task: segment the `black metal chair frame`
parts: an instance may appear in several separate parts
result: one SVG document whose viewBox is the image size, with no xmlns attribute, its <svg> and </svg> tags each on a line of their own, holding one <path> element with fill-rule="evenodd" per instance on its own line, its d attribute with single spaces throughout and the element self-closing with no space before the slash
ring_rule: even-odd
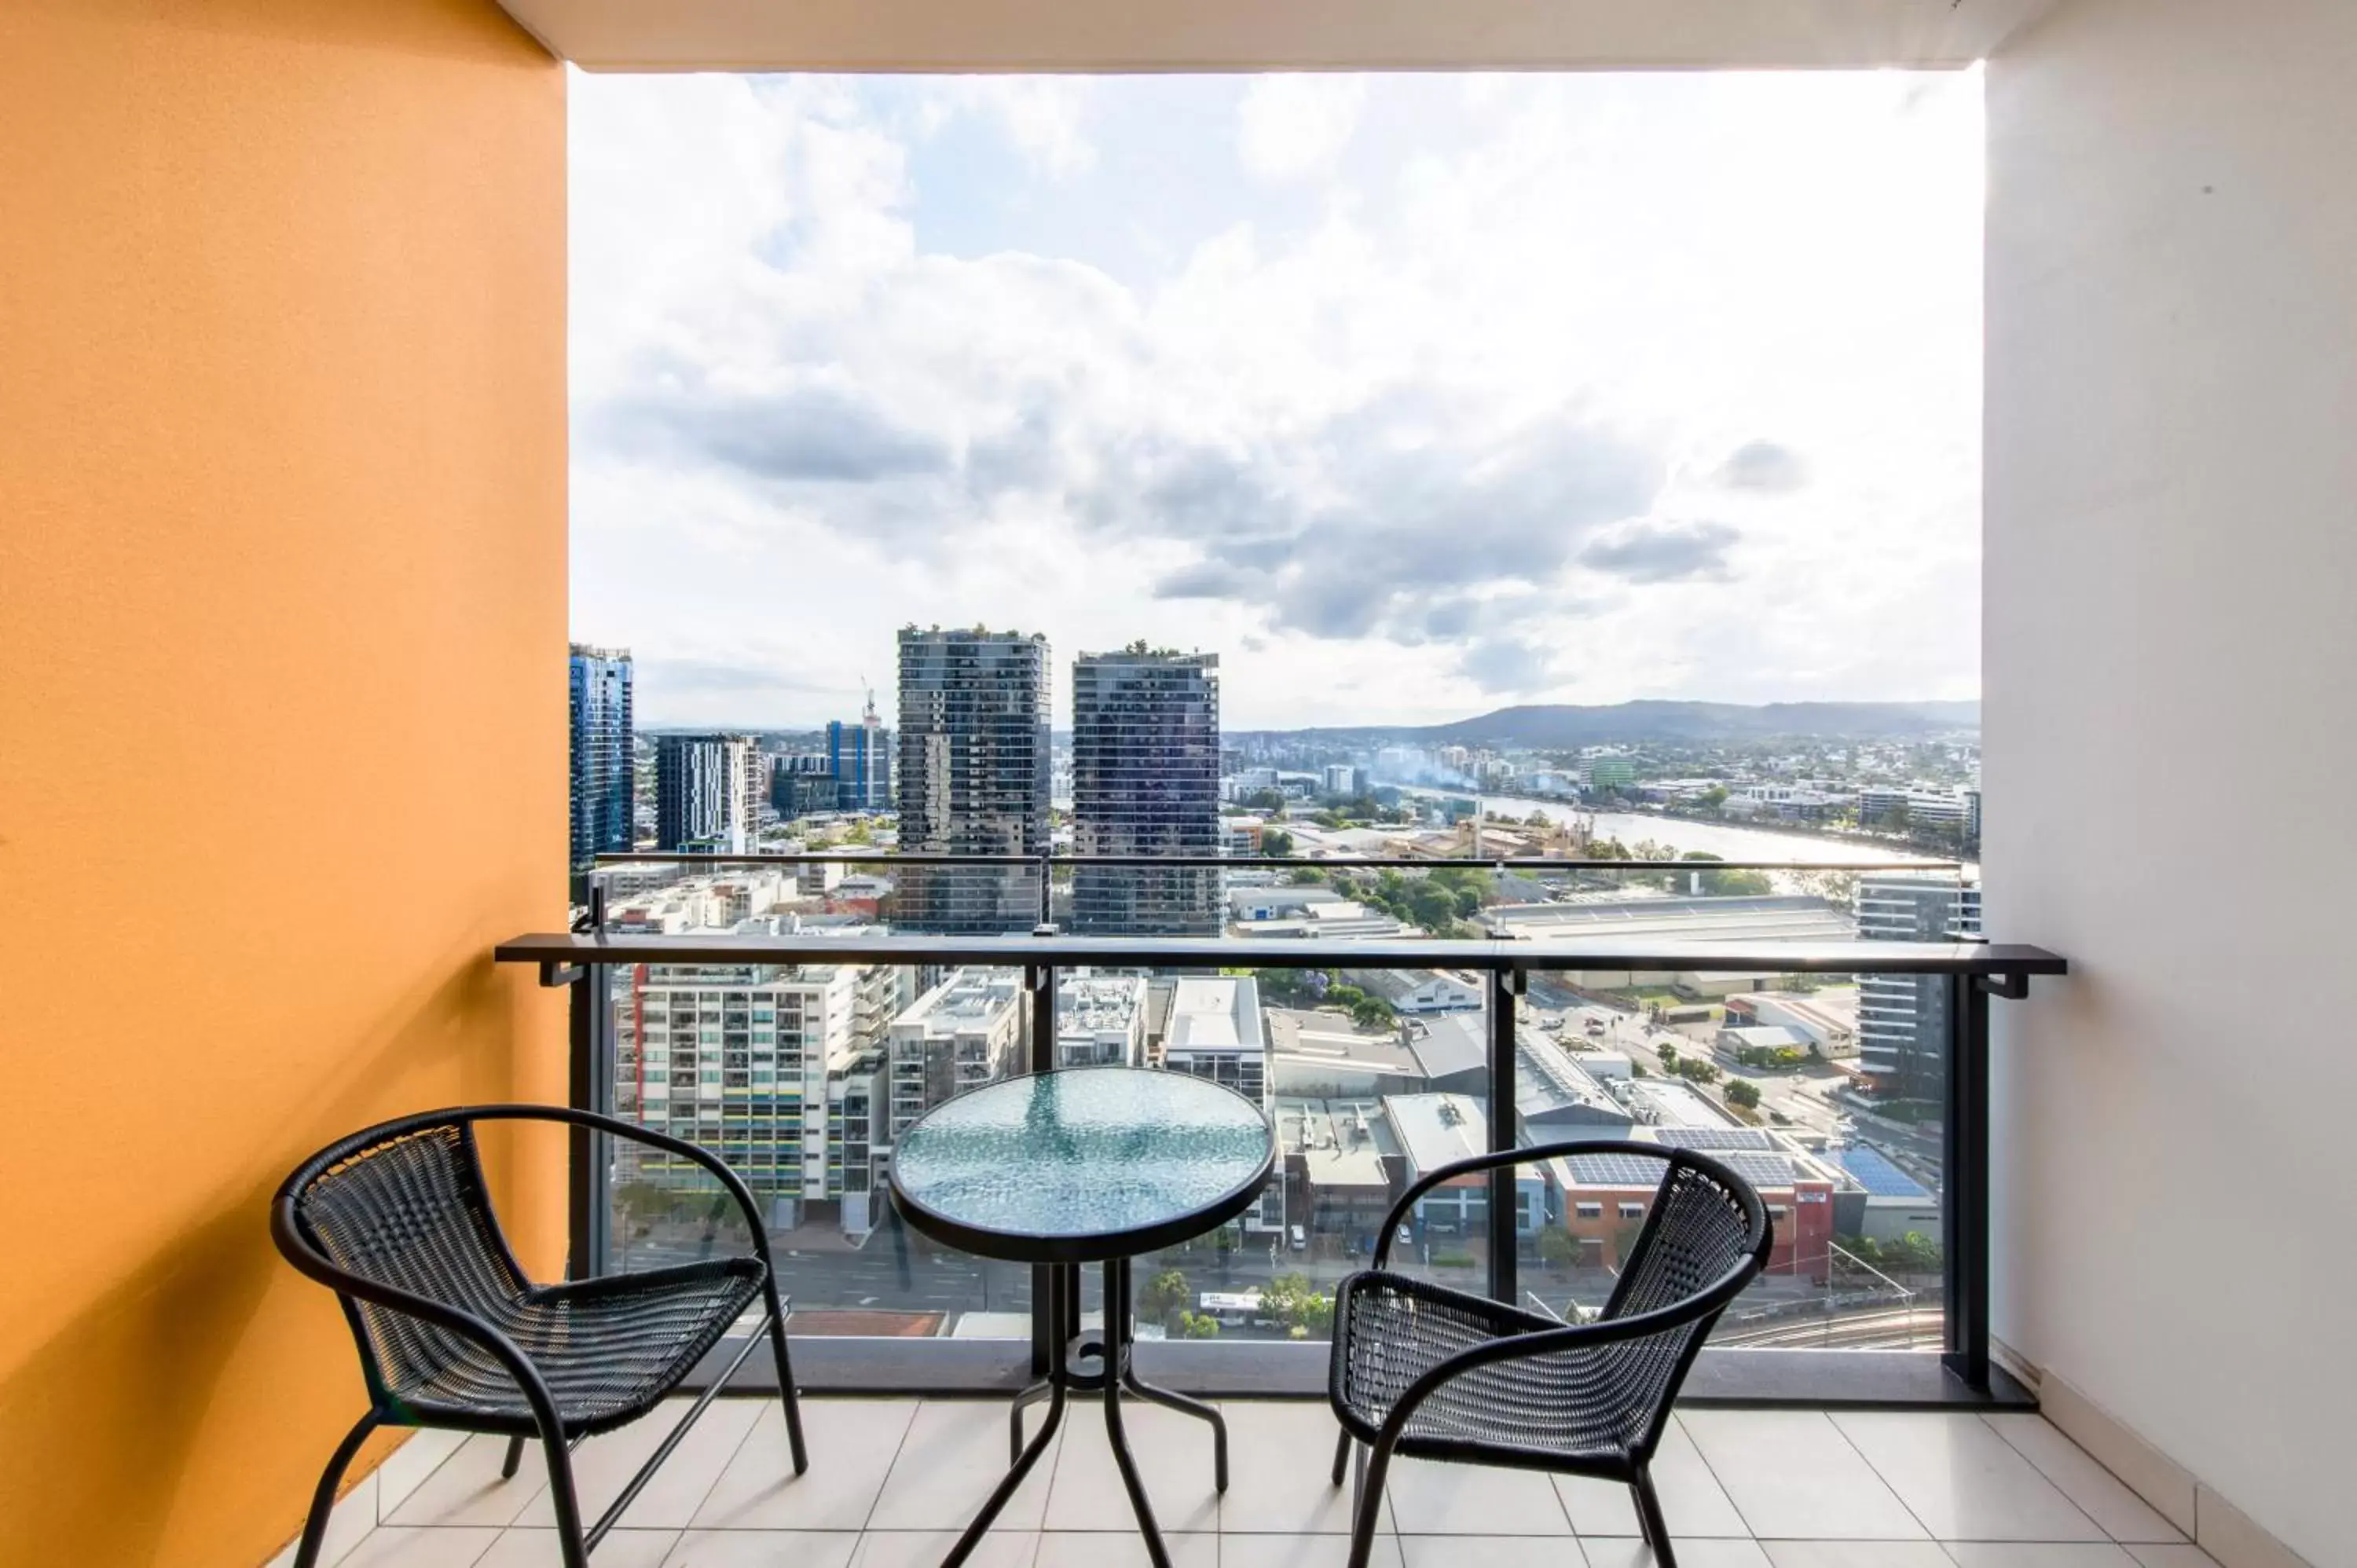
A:
<svg viewBox="0 0 2357 1568">
<path fill-rule="evenodd" d="M 427 1418 L 402 1409 L 386 1390 L 359 1303 L 413 1317 L 473 1343 L 493 1357 L 520 1389 L 545 1455 L 564 1568 L 579 1568 L 762 1339 L 768 1337 L 775 1359 L 795 1475 L 807 1471 L 807 1457 L 785 1335 L 786 1304 L 779 1291 L 764 1224 L 750 1189 L 719 1157 L 696 1144 L 596 1112 L 540 1104 L 499 1103 L 422 1112 L 381 1123 L 339 1140 L 305 1161 L 281 1184 L 272 1206 L 272 1234 L 280 1251 L 297 1270 L 336 1292 L 358 1344 L 371 1403 L 330 1456 L 317 1486 L 295 1561 L 296 1568 L 315 1568 L 341 1477 L 365 1438 L 379 1425 L 431 1426 L 495 1434 L 507 1428 Z M 760 1271 L 766 1317 L 597 1520 L 583 1530 L 569 1452 L 588 1434 L 566 1423 L 547 1381 L 528 1355 L 502 1329 L 465 1309 L 339 1266 L 303 1214 L 300 1199 L 315 1181 L 346 1161 L 406 1137 L 447 1128 L 461 1128 L 479 1182 L 479 1157 L 472 1139 L 473 1124 L 488 1121 L 558 1122 L 632 1141 L 690 1161 L 716 1176 L 744 1213 Z M 511 1431 L 502 1477 L 513 1477 L 520 1463 L 525 1434 Z M 517 1277 L 525 1277 L 494 1219 L 488 1229 Z M 683 1365 L 658 1400 L 678 1386 L 694 1368 Z M 627 1273 L 601 1277 L 600 1283 L 640 1277 Z"/>
<path fill-rule="evenodd" d="M 1503 1335 L 1450 1356 L 1424 1370 L 1394 1402 L 1378 1428 L 1348 1407 L 1343 1386 L 1347 1344 L 1339 1313 L 1329 1378 L 1329 1400 L 1342 1426 L 1330 1478 L 1337 1487 L 1357 1457 L 1351 1568 L 1366 1568 L 1381 1509 L 1385 1472 L 1394 1455 L 1593 1477 L 1622 1482 L 1632 1489 L 1642 1532 L 1660 1568 L 1675 1568 L 1675 1556 L 1649 1471 L 1674 1401 L 1717 1317 L 1764 1267 L 1773 1242 L 1772 1223 L 1754 1187 L 1720 1162 L 1690 1150 L 1659 1144 L 1620 1141 L 1572 1141 L 1499 1152 L 1461 1160 L 1429 1172 L 1404 1191 L 1385 1218 L 1370 1269 L 1345 1279 L 1340 1289 L 1384 1271 L 1394 1237 L 1416 1201 L 1447 1181 L 1556 1157 L 1605 1154 L 1645 1155 L 1663 1165 L 1663 1191 L 1679 1167 L 1692 1168 L 1726 1188 L 1739 1203 L 1754 1243 L 1720 1278 L 1669 1305 L 1625 1317 L 1615 1316 L 1641 1260 L 1653 1242 L 1666 1204 L 1653 1201 L 1599 1319 Z M 1406 1432 L 1419 1407 L 1453 1379 L 1498 1362 L 1639 1340 L 1684 1328 L 1690 1330 L 1640 1437 L 1620 1455 L 1574 1456 Z M 1485 1298 L 1426 1285 L 1430 1295 L 1458 1298 L 1491 1315 L 1512 1311 Z"/>
</svg>

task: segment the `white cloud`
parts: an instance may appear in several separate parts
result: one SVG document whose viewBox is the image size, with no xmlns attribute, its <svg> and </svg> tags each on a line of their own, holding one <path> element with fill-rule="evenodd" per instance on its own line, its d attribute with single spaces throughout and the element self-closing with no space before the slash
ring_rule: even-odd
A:
<svg viewBox="0 0 2357 1568">
<path fill-rule="evenodd" d="M 1093 168 L 1098 153 L 1087 132 L 1088 107 L 1097 84 L 1090 79 L 1066 76 L 975 76 L 943 78 L 929 83 L 919 120 L 928 134 L 938 134 L 964 113 L 991 123 L 1043 173 L 1061 182 Z"/>
<path fill-rule="evenodd" d="M 1237 145 L 1242 166 L 1254 177 L 1274 181 L 1297 180 L 1329 168 L 1342 156 L 1357 128 L 1367 93 L 1364 78 L 1340 75 L 1271 74 L 1254 78 L 1243 91 L 1238 110 Z"/>
<path fill-rule="evenodd" d="M 1460 716 L 1500 700 L 1970 695 L 1977 690 L 1978 91 L 1970 81 L 1925 93 L 1882 78 L 1511 79 L 1472 95 L 1448 124 L 1383 118 L 1395 82 L 1264 78 L 1245 89 L 1310 128 L 1271 145 L 1322 148 L 1275 208 L 1200 154 L 1228 122 L 1138 126 L 1113 113 L 1126 83 L 929 81 L 877 92 L 843 80 L 576 77 L 574 100 L 575 632 L 641 652 L 649 720 L 797 724 L 855 711 L 863 677 L 889 687 L 892 629 L 906 621 L 1015 623 L 1049 632 L 1061 658 L 1138 638 L 1222 651 L 1231 725 L 1410 722 Z M 1023 149 L 1036 177 L 1017 189 L 919 188 L 914 168 L 985 133 Z M 1072 231 L 1154 231 L 1175 260 L 1127 283 L 1054 252 Z M 970 255 L 929 251 L 920 219 L 947 202 L 1004 236 Z M 1352 150 L 1351 126 L 1414 149 L 1406 163 Z"/>
</svg>

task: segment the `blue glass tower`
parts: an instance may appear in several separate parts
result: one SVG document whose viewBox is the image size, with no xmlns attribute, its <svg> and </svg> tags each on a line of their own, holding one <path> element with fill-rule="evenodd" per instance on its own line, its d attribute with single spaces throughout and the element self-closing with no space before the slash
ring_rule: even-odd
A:
<svg viewBox="0 0 2357 1568">
<path fill-rule="evenodd" d="M 582 896 L 596 854 L 626 851 L 633 848 L 633 666 L 630 651 L 572 644 L 569 665 L 569 704 L 570 864 L 576 897 Z"/>
<path fill-rule="evenodd" d="M 829 767 L 836 781 L 835 809 L 842 811 L 862 812 L 888 811 L 892 805 L 890 743 L 888 733 L 882 728 L 871 695 L 860 722 L 856 725 L 831 720 L 827 727 L 827 753 Z"/>
</svg>

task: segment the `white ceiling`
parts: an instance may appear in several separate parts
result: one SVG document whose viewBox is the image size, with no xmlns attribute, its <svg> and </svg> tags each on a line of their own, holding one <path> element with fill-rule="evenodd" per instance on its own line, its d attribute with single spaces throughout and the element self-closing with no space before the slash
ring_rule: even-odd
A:
<svg viewBox="0 0 2357 1568">
<path fill-rule="evenodd" d="M 558 56 L 594 70 L 1235 70 L 1255 69 L 1619 69 L 1955 67 L 1981 58 L 2059 0 L 500 0 L 505 9 Z"/>
</svg>

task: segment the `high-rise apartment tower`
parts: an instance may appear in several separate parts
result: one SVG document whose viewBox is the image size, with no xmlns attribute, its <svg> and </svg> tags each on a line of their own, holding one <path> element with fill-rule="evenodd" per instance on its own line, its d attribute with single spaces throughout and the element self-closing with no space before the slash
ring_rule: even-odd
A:
<svg viewBox="0 0 2357 1568">
<path fill-rule="evenodd" d="M 1125 650 L 1081 655 L 1073 671 L 1073 810 L 1077 854 L 1215 858 L 1220 854 L 1219 786 L 1220 733 L 1218 656 L 1148 649 L 1137 643 Z M 1074 871 L 1072 927 L 1079 933 L 1210 937 L 1221 931 L 1222 874 L 1214 865 L 1172 868 L 1082 865 Z"/>
<path fill-rule="evenodd" d="M 1050 728 L 1049 648 L 1044 636 L 984 630 L 920 630 L 911 626 L 899 633 L 899 830 L 900 853 L 1044 856 L 1049 845 Z M 904 929 L 951 934 L 1020 933 L 1040 919 L 1040 873 L 1024 867 L 899 866 L 892 919 Z"/>
</svg>

